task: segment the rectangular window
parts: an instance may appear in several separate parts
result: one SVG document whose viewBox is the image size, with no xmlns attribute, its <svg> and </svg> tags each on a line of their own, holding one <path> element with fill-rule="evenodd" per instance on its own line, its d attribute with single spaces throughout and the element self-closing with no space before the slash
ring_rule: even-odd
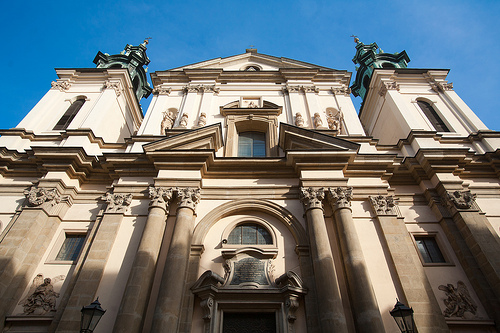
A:
<svg viewBox="0 0 500 333">
<path fill-rule="evenodd" d="M 415 241 L 422 258 L 425 263 L 447 263 L 440 249 L 436 240 L 434 236 L 415 236 Z"/>
<path fill-rule="evenodd" d="M 73 261 L 77 259 L 80 253 L 84 243 L 86 236 L 85 234 L 65 234 L 65 238 L 63 243 L 55 259 L 57 261 Z"/>
<path fill-rule="evenodd" d="M 266 134 L 262 132 L 243 132 L 239 133 L 238 142 L 238 157 L 266 157 Z"/>
</svg>

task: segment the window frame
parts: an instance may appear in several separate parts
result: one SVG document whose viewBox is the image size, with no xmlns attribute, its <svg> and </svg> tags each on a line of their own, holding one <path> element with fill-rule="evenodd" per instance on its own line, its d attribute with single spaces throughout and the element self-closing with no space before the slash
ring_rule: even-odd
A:
<svg viewBox="0 0 500 333">
<path fill-rule="evenodd" d="M 52 129 L 54 131 L 63 131 L 67 129 L 76 117 L 83 107 L 87 101 L 87 100 L 86 96 L 84 96 L 80 95 L 71 100 L 69 100 L 71 104 L 70 105 L 65 111 L 55 124 Z M 73 109 L 72 109 L 77 101 L 83 101 L 80 106 L 78 106 Z M 63 124 L 62 122 L 65 117 L 67 117 L 67 119 Z"/>
<path fill-rule="evenodd" d="M 455 266 L 451 259 L 442 241 L 438 232 L 414 232 L 416 233 L 411 233 L 413 242 L 416 250 L 423 266 L 431 267 L 442 266 Z M 418 246 L 417 242 L 417 238 L 429 238 L 434 240 L 445 262 L 426 262 Z"/>
<path fill-rule="evenodd" d="M 430 126 L 432 128 L 437 132 L 442 133 L 450 133 L 455 132 L 439 111 L 434 102 L 424 98 L 416 98 L 415 103 L 418 110 L 419 110 L 426 121 Z M 424 108 L 418 103 L 422 103 L 428 105 L 428 108 Z M 444 126 L 445 130 L 441 130 L 436 126 Z"/>
<path fill-rule="evenodd" d="M 84 248 L 88 238 L 88 229 L 85 229 L 63 229 L 59 234 L 45 262 L 46 264 L 69 265 L 74 265 L 78 260 Z M 84 238 L 82 246 L 78 255 L 75 260 L 58 260 L 56 259 L 66 239 L 66 235 L 84 235 Z"/>
<path fill-rule="evenodd" d="M 227 226 L 222 233 L 221 238 L 221 246 L 223 250 L 231 249 L 256 248 L 276 250 L 278 249 L 277 244 L 277 239 L 274 228 L 272 227 L 270 223 L 261 218 L 253 216 L 249 216 L 247 217 L 243 217 L 234 221 Z M 258 225 L 266 230 L 270 235 L 272 240 L 270 244 L 229 244 L 228 242 L 229 234 L 237 227 L 246 224 L 253 224 Z"/>
</svg>

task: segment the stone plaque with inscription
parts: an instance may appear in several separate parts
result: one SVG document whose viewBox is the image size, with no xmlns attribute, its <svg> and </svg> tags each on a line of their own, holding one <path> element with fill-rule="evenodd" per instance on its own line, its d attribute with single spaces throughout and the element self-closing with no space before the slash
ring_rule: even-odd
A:
<svg viewBox="0 0 500 333">
<path fill-rule="evenodd" d="M 226 261 L 225 267 L 226 271 L 226 281 L 225 286 L 231 288 L 239 287 L 268 288 L 273 286 L 271 274 L 272 268 L 271 260 L 258 258 L 248 255 L 240 254 Z"/>
</svg>

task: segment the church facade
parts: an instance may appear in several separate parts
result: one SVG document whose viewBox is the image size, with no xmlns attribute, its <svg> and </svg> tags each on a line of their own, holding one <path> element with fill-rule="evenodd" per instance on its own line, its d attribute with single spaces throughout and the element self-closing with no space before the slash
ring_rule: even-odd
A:
<svg viewBox="0 0 500 333">
<path fill-rule="evenodd" d="M 81 308 L 98 299 L 106 311 L 94 332 L 298 332 L 399 332 L 390 312 L 397 300 L 413 308 L 417 332 L 499 332 L 500 328 L 500 132 L 489 130 L 455 92 L 447 79 L 448 69 L 408 69 L 409 58 L 404 51 L 396 54 L 383 53 L 375 43 L 366 45 L 356 39 L 356 74 L 352 86 L 350 72 L 262 54 L 253 49 L 231 57 L 219 58 L 150 74 L 154 89 L 148 85 L 144 68 L 149 62 L 146 52 L 147 41 L 113 56 L 99 52 L 94 60 L 96 68 L 56 69 L 58 80 L 16 128 L 0 131 L 0 327 L 3 332 L 80 332 Z M 153 94 L 148 111 L 143 115 L 139 100 Z M 358 115 L 350 94 L 364 99 Z"/>
</svg>

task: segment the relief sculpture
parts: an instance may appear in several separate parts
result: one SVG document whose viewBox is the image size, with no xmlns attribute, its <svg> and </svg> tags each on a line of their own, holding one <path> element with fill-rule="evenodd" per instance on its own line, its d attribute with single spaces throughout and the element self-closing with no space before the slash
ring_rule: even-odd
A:
<svg viewBox="0 0 500 333">
<path fill-rule="evenodd" d="M 55 292 L 52 282 L 56 283 L 66 277 L 63 275 L 59 275 L 53 279 L 47 278 L 43 279 L 43 274 L 39 273 L 33 280 L 32 285 L 28 293 L 28 296 L 19 303 L 23 305 L 23 315 L 43 315 L 56 310 L 56 299 L 60 297 L 59 293 Z"/>
<path fill-rule="evenodd" d="M 453 286 L 453 284 L 441 285 L 437 289 L 444 291 L 447 297 L 444 301 L 446 308 L 443 312 L 445 317 L 457 317 L 465 319 L 466 317 L 466 312 L 470 312 L 472 315 L 476 315 L 477 310 L 477 306 L 471 297 L 466 286 L 462 281 L 457 281 L 457 287 Z"/>
</svg>

